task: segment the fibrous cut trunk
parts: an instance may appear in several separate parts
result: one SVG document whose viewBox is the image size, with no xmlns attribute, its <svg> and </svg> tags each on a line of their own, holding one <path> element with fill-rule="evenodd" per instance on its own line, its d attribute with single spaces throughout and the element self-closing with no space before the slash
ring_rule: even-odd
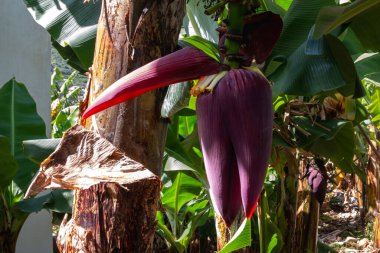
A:
<svg viewBox="0 0 380 253">
<path fill-rule="evenodd" d="M 35 195 L 44 189 L 55 188 L 76 189 L 75 195 L 72 220 L 62 223 L 59 233 L 57 243 L 61 253 L 89 252 L 93 253 L 114 252 L 151 252 L 154 234 L 155 218 L 161 183 L 160 179 L 142 165 L 130 159 L 122 152 L 105 139 L 96 134 L 77 125 L 65 133 L 60 144 L 54 153 L 49 156 L 42 164 L 38 173 L 27 192 L 27 197 Z"/>
</svg>

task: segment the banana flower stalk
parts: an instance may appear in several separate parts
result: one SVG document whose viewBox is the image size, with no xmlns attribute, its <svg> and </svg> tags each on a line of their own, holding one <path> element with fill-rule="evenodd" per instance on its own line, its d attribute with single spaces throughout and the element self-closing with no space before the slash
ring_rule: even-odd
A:
<svg viewBox="0 0 380 253">
<path fill-rule="evenodd" d="M 193 87 L 191 93 L 197 96 L 197 106 L 198 128 L 211 195 L 217 211 L 221 215 L 227 226 L 231 225 L 239 210 L 243 206 L 246 217 L 250 218 L 255 210 L 263 184 L 271 152 L 273 111 L 272 110 L 272 99 L 270 83 L 257 68 L 242 68 L 258 54 L 260 61 L 264 61 L 271 51 L 280 34 L 282 25 L 281 19 L 276 14 L 266 13 L 269 17 L 261 16 L 254 18 L 252 22 L 258 26 L 263 19 L 274 24 L 266 24 L 254 29 L 250 27 L 251 21 L 246 25 L 246 30 L 251 33 L 242 38 L 246 46 L 240 51 L 244 58 L 241 68 L 232 69 L 228 66 L 213 59 L 197 48 L 187 47 L 156 60 L 128 74 L 113 84 L 97 98 L 91 104 L 83 114 L 84 119 L 96 113 L 114 105 L 131 99 L 148 91 L 182 81 L 199 79 L 197 85 Z M 264 42 L 259 40 L 259 34 L 271 27 L 275 27 L 269 36 L 263 36 Z M 222 32 L 219 40 L 224 40 Z"/>
</svg>

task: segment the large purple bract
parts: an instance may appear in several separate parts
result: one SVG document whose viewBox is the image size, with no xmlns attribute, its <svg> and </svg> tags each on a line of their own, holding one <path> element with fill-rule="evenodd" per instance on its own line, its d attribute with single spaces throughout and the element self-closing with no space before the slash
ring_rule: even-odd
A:
<svg viewBox="0 0 380 253">
<path fill-rule="evenodd" d="M 247 218 L 250 218 L 255 210 L 261 191 L 269 162 L 271 150 L 273 115 L 271 88 L 266 78 L 257 73 L 242 69 L 233 69 L 228 72 L 215 89 L 213 93 L 207 93 L 198 97 L 197 102 L 198 129 L 201 142 L 208 179 L 215 204 L 217 208 L 227 225 L 231 225 L 242 204 Z"/>
</svg>

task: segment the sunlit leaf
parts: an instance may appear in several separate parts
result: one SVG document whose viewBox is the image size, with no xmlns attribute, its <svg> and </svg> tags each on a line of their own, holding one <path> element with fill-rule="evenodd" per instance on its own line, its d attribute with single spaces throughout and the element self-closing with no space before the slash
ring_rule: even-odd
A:
<svg viewBox="0 0 380 253">
<path fill-rule="evenodd" d="M 163 205 L 167 208 L 169 208 L 177 214 L 183 205 L 188 202 L 194 198 L 200 193 L 202 185 L 198 180 L 183 173 L 178 173 L 176 178 L 173 183 L 171 187 L 163 189 L 163 196 L 161 200 Z"/>
<path fill-rule="evenodd" d="M 10 79 L 0 90 L 0 134 L 6 136 L 10 144 L 10 154 L 15 157 L 19 168 L 15 177 L 14 180 L 17 186 L 23 191 L 26 189 L 38 167 L 38 166 L 26 157 L 23 152 L 22 142 L 25 140 L 38 139 L 46 138 L 45 131 L 45 125 L 43 120 L 38 114 L 36 110 L 36 105 L 32 97 L 31 97 L 24 84 L 19 83 L 14 79 Z"/>
<path fill-rule="evenodd" d="M 53 44 L 61 55 L 65 58 L 72 67 L 82 72 L 87 71 L 92 64 L 94 52 L 97 26 L 101 8 L 102 1 L 92 1 L 86 4 L 78 0 L 24 0 L 30 12 L 35 20 L 49 32 L 52 37 Z"/>
<path fill-rule="evenodd" d="M 360 77 L 360 79 L 368 78 L 373 80 L 377 82 L 380 82 L 380 67 L 379 69 L 380 63 L 380 54 L 378 53 L 364 53 L 357 57 L 355 64 L 357 70 Z"/>
<path fill-rule="evenodd" d="M 219 39 L 216 30 L 218 26 L 216 21 L 211 17 L 204 14 L 205 10 L 203 5 L 196 1 L 187 1 L 186 6 L 186 14 L 184 22 L 184 28 L 189 36 L 197 35 L 208 40 L 212 42 L 217 43 Z"/>
<path fill-rule="evenodd" d="M 191 46 L 195 47 L 199 49 L 212 58 L 217 61 L 221 61 L 219 59 L 219 52 L 216 45 L 213 43 L 209 41 L 198 36 L 191 36 L 189 37 L 183 38 L 178 42 L 181 47 L 187 46 Z"/>
<path fill-rule="evenodd" d="M 220 253 L 228 253 L 251 245 L 251 220 L 245 219 L 236 232 L 230 240 L 219 252 Z"/>
</svg>

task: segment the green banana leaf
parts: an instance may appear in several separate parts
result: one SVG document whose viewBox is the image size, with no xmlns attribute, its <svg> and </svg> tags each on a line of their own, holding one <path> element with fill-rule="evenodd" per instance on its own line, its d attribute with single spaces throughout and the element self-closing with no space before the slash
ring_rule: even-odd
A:
<svg viewBox="0 0 380 253">
<path fill-rule="evenodd" d="M 344 45 L 339 39 L 332 35 L 329 34 L 325 36 L 325 40 L 331 53 L 332 54 L 337 65 L 340 71 L 342 77 L 346 84 L 342 87 L 337 90 L 342 94 L 347 97 L 353 95 L 354 99 L 355 98 L 361 97 L 365 95 L 365 92 L 361 82 L 354 63 L 348 51 Z"/>
<path fill-rule="evenodd" d="M 39 139 L 37 140 L 29 140 L 23 141 L 24 152 L 28 158 L 29 159 L 39 165 L 41 163 L 54 151 L 60 142 L 61 139 Z"/>
<path fill-rule="evenodd" d="M 197 48 L 201 50 L 206 54 L 215 60 L 219 62 L 220 60 L 220 56 L 217 45 L 201 37 L 197 36 L 189 36 L 191 37 L 187 37 L 180 39 L 178 43 L 181 47 L 190 46 Z"/>
<path fill-rule="evenodd" d="M 259 202 L 259 205 L 261 209 L 260 215 L 258 215 L 258 222 L 260 242 L 260 248 L 262 248 L 262 252 L 275 253 L 280 252 L 284 244 L 283 237 L 280 230 L 276 225 L 270 218 L 269 214 L 271 210 L 268 201 L 269 199 L 266 192 L 262 192 Z"/>
<path fill-rule="evenodd" d="M 200 151 L 201 150 L 196 124 L 196 116 L 181 116 L 175 115 L 171 123 L 168 128 L 167 135 L 165 150 L 168 156 L 173 158 L 179 162 L 185 165 L 185 167 L 179 165 L 176 170 L 180 170 L 182 168 L 191 169 L 193 173 L 203 184 L 206 188 L 208 186 L 207 181 L 205 170 L 203 164 L 202 155 Z M 171 166 L 170 171 L 175 169 Z M 185 108 L 190 110 L 189 108 Z"/>
<path fill-rule="evenodd" d="M 380 129 L 380 91 L 379 87 L 375 86 L 374 86 L 373 90 L 369 95 L 368 93 L 369 103 L 367 107 L 367 108 L 370 113 L 372 117 L 371 120 L 373 124 L 375 124 L 376 127 Z"/>
<path fill-rule="evenodd" d="M 360 54 L 355 62 L 355 65 L 358 72 L 358 74 L 361 80 L 362 79 L 367 78 L 380 83 L 380 54 L 378 53 L 367 53 L 363 54 Z"/>
<path fill-rule="evenodd" d="M 362 42 L 364 46 L 371 50 L 379 51 L 380 47 L 380 29 L 378 25 L 378 14 L 380 10 L 380 0 L 359 0 L 345 6 L 333 6 L 322 8 L 318 15 L 314 37 L 318 38 L 326 34 L 331 32 L 342 24 L 348 24 L 354 31 Z"/>
<path fill-rule="evenodd" d="M 168 208 L 174 212 L 174 215 L 178 215 L 179 211 L 185 203 L 186 203 L 198 196 L 202 188 L 202 184 L 196 179 L 183 173 L 178 173 L 171 187 L 163 188 L 162 193 L 163 191 L 163 196 L 161 199 L 162 204 L 167 208 Z"/>
<path fill-rule="evenodd" d="M 14 79 L 10 79 L 0 90 L 0 118 L 0 134 L 5 136 L 8 138 L 10 145 L 10 154 L 15 157 L 18 165 L 18 170 L 13 180 L 20 190 L 19 194 L 25 191 L 38 167 L 38 166 L 27 158 L 23 152 L 22 142 L 25 140 L 38 139 L 46 138 L 45 131 L 45 125 L 43 120 L 38 114 L 36 110 L 36 105 L 32 97 L 31 97 L 24 84 L 18 82 Z"/>
<path fill-rule="evenodd" d="M 230 240 L 219 252 L 220 253 L 228 253 L 251 245 L 251 220 L 245 219 L 236 232 Z"/>
<path fill-rule="evenodd" d="M 196 1 L 187 1 L 186 6 L 186 15 L 183 22 L 183 26 L 185 30 L 187 35 L 196 35 L 201 37 L 207 40 L 212 42 L 217 43 L 219 39 L 216 30 L 218 26 L 217 22 L 213 18 L 204 14 L 205 11 L 203 3 L 200 3 Z"/>
<path fill-rule="evenodd" d="M 355 150 L 355 141 L 353 124 L 349 121 L 335 120 L 317 121 L 318 125 L 313 122 L 308 118 L 304 117 L 293 117 L 292 119 L 295 123 L 309 134 L 308 136 L 296 130 L 297 141 L 298 147 L 299 147 L 331 160 L 342 169 L 347 172 L 353 172 L 352 162 Z"/>
<path fill-rule="evenodd" d="M 363 46 L 361 42 L 357 36 L 352 30 L 352 29 L 348 27 L 340 36 L 339 34 L 339 39 L 341 39 L 346 48 L 349 52 L 349 53 L 353 58 L 355 61 L 355 57 L 353 56 L 357 55 L 364 54 L 362 53 L 367 51 L 366 50 Z"/>
<path fill-rule="evenodd" d="M 322 7 L 326 6 L 335 5 L 335 0 L 321 0 L 317 1 L 301 0 L 294 0 L 290 6 L 283 19 L 284 25 L 282 33 L 280 38 L 273 51 L 272 55 L 274 56 L 279 55 L 288 56 L 298 48 L 307 38 L 310 30 L 314 24 L 319 11 Z"/>
<path fill-rule="evenodd" d="M 317 94 L 323 92 L 333 91 L 346 85 L 339 68 L 333 56 L 326 43 L 324 38 L 315 41 L 311 44 L 318 44 L 319 46 L 314 45 L 310 46 L 310 40 L 305 42 L 293 53 L 288 57 L 287 61 L 278 68 L 273 74 L 269 76 L 269 79 L 274 81 L 273 92 L 274 97 L 285 94 L 290 95 L 295 95 L 308 96 Z"/>
<path fill-rule="evenodd" d="M 55 212 L 62 213 L 72 213 L 73 191 L 69 190 L 64 190 L 58 189 L 60 190 L 54 190 L 50 192 L 40 196 L 30 199 L 23 200 L 17 203 L 18 208 L 22 211 L 28 213 L 37 212 L 43 209 L 47 209 Z"/>
<path fill-rule="evenodd" d="M 4 191 L 4 190 L 11 182 L 16 174 L 17 170 L 17 163 L 14 157 L 11 153 L 10 144 L 8 140 L 5 136 L 0 135 L 0 192 Z"/>
<path fill-rule="evenodd" d="M 101 9 L 102 1 L 91 1 L 86 4 L 79 0 L 24 0 L 25 4 L 35 20 L 51 34 L 53 45 L 61 55 L 72 67 L 83 73 L 92 65 L 95 45 L 97 25 Z"/>
<path fill-rule="evenodd" d="M 161 117 L 166 118 L 171 118 L 176 113 L 182 109 L 188 106 L 190 98 L 190 86 L 189 82 L 182 82 L 180 83 L 174 84 L 170 86 L 169 87 L 163 103 L 161 109 Z"/>
</svg>

